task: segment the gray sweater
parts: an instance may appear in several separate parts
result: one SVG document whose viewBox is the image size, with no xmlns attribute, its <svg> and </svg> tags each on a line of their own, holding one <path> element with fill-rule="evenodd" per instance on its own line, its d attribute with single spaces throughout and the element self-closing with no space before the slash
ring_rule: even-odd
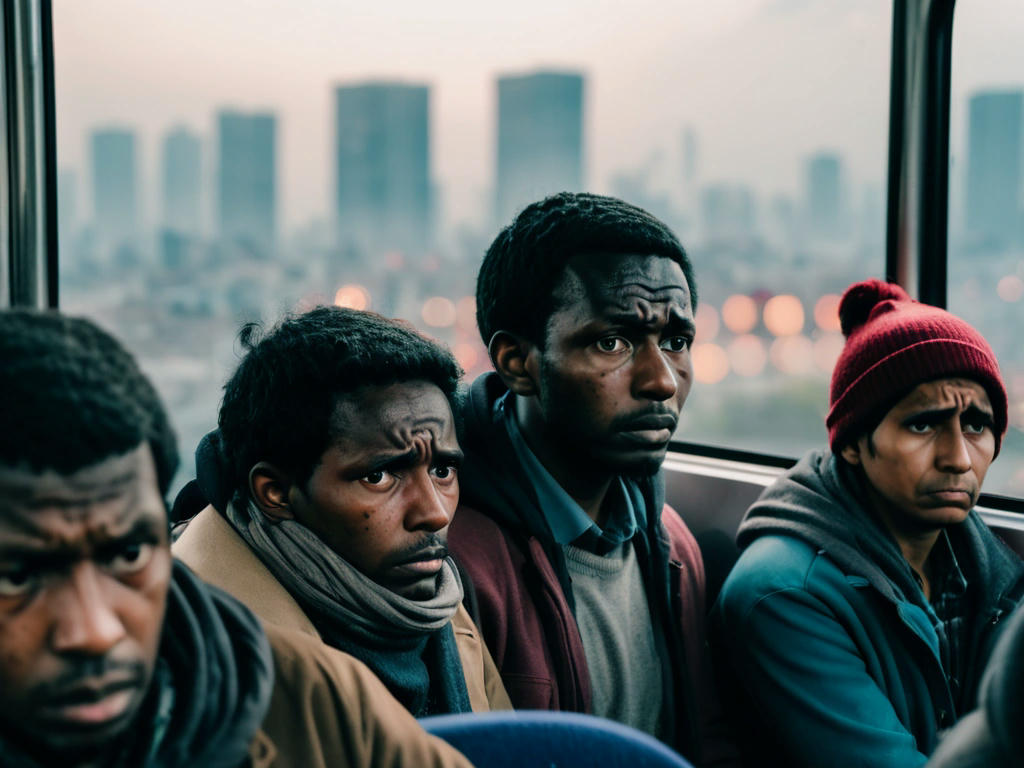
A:
<svg viewBox="0 0 1024 768">
<path fill-rule="evenodd" d="M 603 557 L 569 545 L 564 548 L 567 566 L 571 579 L 577 623 L 581 634 L 592 686 L 593 713 L 634 727 L 663 740 L 669 740 L 665 725 L 662 678 L 664 674 L 657 652 L 644 584 L 632 541 L 628 541 Z"/>
</svg>

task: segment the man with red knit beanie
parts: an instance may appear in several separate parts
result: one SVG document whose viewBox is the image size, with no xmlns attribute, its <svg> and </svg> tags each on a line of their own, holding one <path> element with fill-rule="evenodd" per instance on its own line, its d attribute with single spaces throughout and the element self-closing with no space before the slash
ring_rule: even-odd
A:
<svg viewBox="0 0 1024 768">
<path fill-rule="evenodd" d="M 949 312 L 914 301 L 898 286 L 871 279 L 848 288 L 839 309 L 846 344 L 833 372 L 827 419 L 830 450 L 811 452 L 765 491 L 743 519 L 736 540 L 743 552 L 724 586 L 713 614 L 720 675 L 735 694 L 731 707 L 746 748 L 759 765 L 902 768 L 923 765 L 946 729 L 976 704 L 978 681 L 1006 616 L 1024 593 L 1024 564 L 990 532 L 973 507 L 1007 426 L 1007 398 L 993 351 L 977 331 Z"/>
</svg>

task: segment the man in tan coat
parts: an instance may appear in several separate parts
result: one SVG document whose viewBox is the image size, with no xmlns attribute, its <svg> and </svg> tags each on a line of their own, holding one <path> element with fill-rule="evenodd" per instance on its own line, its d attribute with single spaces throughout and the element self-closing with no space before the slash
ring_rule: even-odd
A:
<svg viewBox="0 0 1024 768">
<path fill-rule="evenodd" d="M 235 599 L 205 584 L 171 556 L 164 498 L 178 461 L 174 436 L 155 391 L 126 351 L 91 323 L 50 314 L 1 312 L 0 321 L 0 397 L 11 406 L 0 410 L 0 762 L 7 768 L 131 766 L 141 768 L 323 768 L 416 765 L 468 768 L 467 761 L 445 744 L 429 736 L 359 661 L 298 632 L 263 627 L 253 614 Z"/>
<path fill-rule="evenodd" d="M 460 372 L 450 353 L 407 327 L 371 313 L 324 307 L 286 318 L 262 339 L 251 326 L 242 331 L 242 345 L 249 350 L 226 386 L 217 432 L 197 450 L 197 472 L 203 496 L 211 503 L 191 521 L 173 548 L 176 555 L 207 581 L 235 595 L 267 622 L 303 631 L 365 662 L 414 716 L 512 708 L 497 670 L 462 602 L 464 594 L 459 572 L 447 554 L 447 531 L 459 498 L 458 471 L 461 459 L 451 407 Z"/>
</svg>

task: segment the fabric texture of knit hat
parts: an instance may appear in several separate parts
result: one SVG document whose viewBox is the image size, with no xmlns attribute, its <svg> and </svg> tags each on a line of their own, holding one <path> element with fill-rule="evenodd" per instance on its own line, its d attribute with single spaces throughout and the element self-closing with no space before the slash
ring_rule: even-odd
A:
<svg viewBox="0 0 1024 768">
<path fill-rule="evenodd" d="M 830 410 L 826 419 L 831 450 L 836 454 L 880 419 L 896 402 L 922 383 L 940 378 L 961 377 L 977 382 L 985 388 L 993 408 L 997 454 L 1008 423 L 1007 397 L 995 355 L 983 337 L 966 322 L 944 310 L 912 300 L 900 286 L 873 279 L 851 285 L 842 297 L 839 309 L 842 330 L 847 339 L 833 372 L 830 390 Z"/>
</svg>

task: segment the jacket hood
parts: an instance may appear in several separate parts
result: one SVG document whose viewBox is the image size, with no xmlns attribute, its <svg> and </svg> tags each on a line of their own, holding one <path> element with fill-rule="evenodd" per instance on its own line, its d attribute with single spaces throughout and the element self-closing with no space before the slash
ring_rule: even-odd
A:
<svg viewBox="0 0 1024 768">
<path fill-rule="evenodd" d="M 459 423 L 460 431 L 459 438 L 466 457 L 460 476 L 460 502 L 468 506 L 483 511 L 503 527 L 549 541 L 552 536 L 539 504 L 532 482 L 521 465 L 495 404 L 508 390 L 497 374 L 490 372 L 479 377 L 472 383 L 462 399 Z M 648 515 L 648 528 L 659 530 L 659 513 L 664 503 L 664 487 L 660 471 L 655 476 L 635 478 L 645 499 Z"/>
<path fill-rule="evenodd" d="M 737 544 L 743 550 L 759 537 L 774 534 L 795 537 L 825 552 L 845 573 L 862 577 L 892 602 L 919 600 L 923 597 L 911 570 L 896 541 L 870 509 L 859 479 L 854 469 L 828 452 L 813 451 L 764 491 L 745 516 L 738 530 Z M 981 600 L 990 603 L 986 608 L 994 607 L 1008 589 L 1019 593 L 1022 567 L 1020 560 L 991 533 L 976 511 L 972 509 L 965 521 L 946 529 L 963 568 L 986 586 Z"/>
</svg>

